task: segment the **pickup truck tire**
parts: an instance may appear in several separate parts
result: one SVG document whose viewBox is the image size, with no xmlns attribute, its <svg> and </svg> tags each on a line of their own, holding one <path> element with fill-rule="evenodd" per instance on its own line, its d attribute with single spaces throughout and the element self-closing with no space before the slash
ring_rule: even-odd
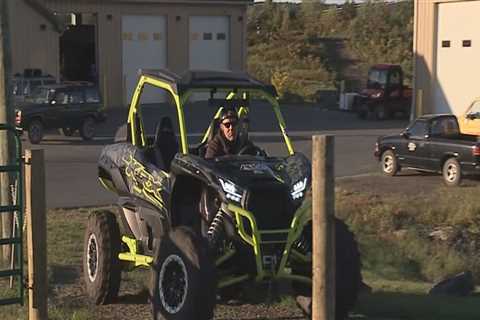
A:
<svg viewBox="0 0 480 320">
<path fill-rule="evenodd" d="M 391 150 L 387 150 L 382 153 L 380 164 L 381 166 L 381 170 L 384 175 L 391 176 L 395 176 L 398 172 L 400 169 L 395 155 L 393 151 Z"/>
<path fill-rule="evenodd" d="M 450 158 L 445 161 L 445 162 L 443 166 L 442 175 L 443 173 L 444 183 L 448 186 L 456 186 L 460 185 L 462 178 L 462 174 L 460 165 L 456 158 Z"/>
<path fill-rule="evenodd" d="M 80 134 L 83 139 L 87 141 L 92 140 L 95 135 L 95 121 L 92 117 L 87 117 L 82 123 L 79 130 L 80 130 Z"/>
<path fill-rule="evenodd" d="M 28 128 L 28 135 L 29 139 L 32 144 L 39 144 L 41 141 L 43 137 L 44 132 L 44 128 L 42 122 L 38 119 L 34 119 L 29 123 Z"/>
</svg>

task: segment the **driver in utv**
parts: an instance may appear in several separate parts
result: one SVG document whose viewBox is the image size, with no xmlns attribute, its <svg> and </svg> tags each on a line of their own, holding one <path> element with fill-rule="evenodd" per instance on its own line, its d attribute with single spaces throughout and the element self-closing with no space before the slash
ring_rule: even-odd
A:
<svg viewBox="0 0 480 320">
<path fill-rule="evenodd" d="M 238 154 L 240 150 L 254 149 L 253 143 L 247 139 L 242 139 L 239 134 L 239 127 L 238 129 L 239 120 L 235 111 L 231 110 L 224 110 L 219 119 L 219 129 L 216 135 L 209 141 L 206 149 L 205 158 L 210 159 L 222 156 Z"/>
</svg>

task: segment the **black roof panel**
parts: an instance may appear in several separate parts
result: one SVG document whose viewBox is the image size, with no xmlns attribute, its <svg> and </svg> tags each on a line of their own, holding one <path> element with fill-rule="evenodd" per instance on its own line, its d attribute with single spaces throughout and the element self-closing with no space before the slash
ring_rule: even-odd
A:
<svg viewBox="0 0 480 320">
<path fill-rule="evenodd" d="M 140 70 L 140 74 L 152 76 L 166 82 L 170 83 L 172 87 L 176 87 L 180 95 L 191 89 L 206 89 L 210 88 L 229 89 L 256 89 L 264 91 L 275 97 L 278 96 L 274 86 L 266 84 L 254 78 L 243 72 L 219 71 L 195 70 L 186 72 L 181 76 L 167 70 Z"/>
</svg>

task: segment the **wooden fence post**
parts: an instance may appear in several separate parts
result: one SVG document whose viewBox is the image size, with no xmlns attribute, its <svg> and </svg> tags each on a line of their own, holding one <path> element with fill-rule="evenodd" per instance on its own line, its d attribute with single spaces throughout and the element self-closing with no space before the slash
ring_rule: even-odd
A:
<svg viewBox="0 0 480 320">
<path fill-rule="evenodd" d="M 25 211 L 27 222 L 27 240 L 28 262 L 28 270 L 29 320 L 48 320 L 47 299 L 48 292 L 47 285 L 47 258 L 46 215 L 45 181 L 44 155 L 43 150 L 25 150 Z"/>
<path fill-rule="evenodd" d="M 334 178 L 334 136 L 324 135 L 322 136 L 313 136 L 312 141 L 312 220 L 313 255 L 312 270 L 313 275 L 312 296 L 312 320 L 335 320 L 335 236 L 334 213 L 335 209 Z"/>
</svg>

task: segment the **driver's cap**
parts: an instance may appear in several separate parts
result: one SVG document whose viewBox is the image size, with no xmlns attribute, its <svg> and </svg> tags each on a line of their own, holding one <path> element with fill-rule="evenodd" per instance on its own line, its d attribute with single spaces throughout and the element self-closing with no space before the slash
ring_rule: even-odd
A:
<svg viewBox="0 0 480 320">
<path fill-rule="evenodd" d="M 224 110 L 221 115 L 220 118 L 220 122 L 222 122 L 226 119 L 238 120 L 238 117 L 235 111 L 231 110 Z"/>
</svg>

